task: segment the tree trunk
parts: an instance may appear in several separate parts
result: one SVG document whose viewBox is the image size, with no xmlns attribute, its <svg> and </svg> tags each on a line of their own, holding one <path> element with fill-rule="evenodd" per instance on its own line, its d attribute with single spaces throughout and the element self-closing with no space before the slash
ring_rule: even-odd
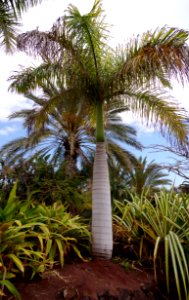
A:
<svg viewBox="0 0 189 300">
<path fill-rule="evenodd" d="M 106 151 L 105 146 L 105 142 L 97 142 L 96 147 L 96 153 L 94 162 L 93 173 L 93 177 L 92 198 L 93 202 L 92 207 L 92 249 L 93 255 L 104 258 L 109 259 L 112 257 L 113 244 L 112 221 L 111 198 L 110 191 L 109 172 L 108 168 Z"/>
</svg>

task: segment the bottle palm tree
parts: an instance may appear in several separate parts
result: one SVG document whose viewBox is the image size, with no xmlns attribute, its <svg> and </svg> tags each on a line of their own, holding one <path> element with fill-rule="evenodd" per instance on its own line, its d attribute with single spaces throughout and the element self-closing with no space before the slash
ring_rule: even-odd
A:
<svg viewBox="0 0 189 300">
<path fill-rule="evenodd" d="M 111 207 L 109 178 L 104 127 L 104 105 L 115 100 L 121 101 L 131 110 L 139 115 L 142 119 L 146 119 L 157 127 L 167 136 L 171 139 L 175 137 L 177 141 L 186 142 L 186 127 L 183 123 L 184 115 L 172 101 L 167 101 L 164 87 L 170 87 L 170 79 L 174 77 L 183 81 L 189 77 L 189 52 L 186 42 L 188 35 L 187 31 L 164 27 L 131 40 L 127 45 L 114 50 L 107 45 L 108 33 L 104 18 L 100 0 L 96 0 L 90 12 L 83 16 L 73 4 L 69 6 L 66 15 L 58 19 L 49 32 L 41 32 L 34 30 L 21 35 L 18 42 L 18 47 L 28 53 L 42 56 L 45 62 L 36 68 L 25 69 L 12 77 L 13 81 L 10 88 L 19 92 L 28 91 L 46 81 L 47 76 L 52 77 L 57 70 L 67 73 L 67 81 L 64 85 L 71 82 L 75 93 L 96 107 L 96 153 L 94 163 L 92 195 L 93 200 L 92 229 L 92 247 L 94 255 L 111 258 L 113 248 Z"/>
<path fill-rule="evenodd" d="M 16 44 L 16 37 L 18 33 L 18 28 L 20 24 L 19 21 L 20 16 L 21 17 L 22 13 L 26 11 L 30 6 L 33 6 L 41 2 L 43 0 L 13 0 L 15 1 L 9 0 L 5 0 L 7 1 L 1 1 L 0 4 L 0 37 L 2 38 L 1 45 L 5 47 L 6 51 L 8 52 L 12 51 Z"/>
</svg>

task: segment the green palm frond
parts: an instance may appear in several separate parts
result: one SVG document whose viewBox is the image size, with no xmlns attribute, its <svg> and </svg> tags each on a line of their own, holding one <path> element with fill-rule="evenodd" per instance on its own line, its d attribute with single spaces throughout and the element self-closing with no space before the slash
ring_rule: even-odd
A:
<svg viewBox="0 0 189 300">
<path fill-rule="evenodd" d="M 107 153 L 110 167 L 115 165 L 117 164 L 121 166 L 126 170 L 129 171 L 131 170 L 132 166 L 136 161 L 136 157 L 129 151 L 124 147 L 123 147 L 108 139 L 107 140 Z"/>
<path fill-rule="evenodd" d="M 2 146 L 0 150 L 0 155 L 7 164 L 13 164 L 21 158 L 23 158 L 26 153 L 28 153 L 28 139 L 26 137 L 22 138 L 16 139 Z M 9 153 L 9 155 L 6 154 Z"/>
<path fill-rule="evenodd" d="M 129 109 L 140 117 L 142 121 L 146 120 L 146 125 L 152 125 L 156 128 L 161 131 L 161 133 L 171 140 L 175 137 L 177 141 L 182 140 L 185 144 L 186 140 L 186 134 L 187 128 L 185 124 L 186 117 L 186 113 L 184 109 L 179 107 L 177 103 L 169 96 L 165 92 L 161 92 L 156 90 L 144 90 L 138 89 L 132 90 L 133 89 L 126 91 L 124 98 L 125 103 Z"/>
<path fill-rule="evenodd" d="M 171 180 L 167 179 L 167 174 L 162 171 L 162 167 L 159 165 L 153 162 L 153 161 L 148 163 L 146 156 L 145 158 L 139 157 L 137 161 L 133 164 L 133 168 L 131 172 L 129 174 L 130 180 L 130 184 L 136 192 L 140 196 L 143 192 L 148 190 L 155 191 L 162 185 L 167 185 L 171 184 Z"/>
<path fill-rule="evenodd" d="M 15 91 L 19 93 L 29 93 L 29 92 L 37 87 L 40 87 L 44 82 L 48 84 L 51 78 L 53 81 L 54 76 L 59 70 L 59 65 L 60 64 L 56 63 L 53 64 L 48 62 L 36 67 L 22 68 L 21 71 L 17 72 L 13 75 L 9 77 L 9 80 L 12 81 L 9 88 L 11 91 Z"/>
<path fill-rule="evenodd" d="M 169 28 L 166 26 L 159 29 L 159 28 L 154 31 L 149 31 L 141 36 L 134 39 L 124 48 L 120 50 L 120 61 L 122 61 L 119 66 L 122 66 L 117 74 L 119 80 L 125 81 L 125 76 L 129 76 L 131 81 L 139 82 L 139 84 L 143 84 L 150 80 L 156 81 L 156 79 L 160 74 L 160 81 L 161 77 L 169 80 L 173 75 L 176 79 L 180 79 L 182 83 L 187 79 L 188 81 L 189 67 L 188 48 L 186 44 L 188 37 L 188 32 L 177 28 Z"/>
<path fill-rule="evenodd" d="M 69 146 L 70 154 L 78 158 L 85 163 L 90 163 L 95 149 L 95 140 L 94 136 L 95 130 L 93 122 L 90 122 L 90 115 L 88 115 L 88 106 L 83 106 L 83 110 L 80 110 L 80 102 L 77 109 L 76 104 L 72 107 L 72 102 L 70 102 L 70 108 L 66 101 L 64 105 L 57 107 L 58 104 L 54 105 L 52 111 L 47 113 L 47 119 L 39 118 L 40 111 L 49 104 L 50 100 L 30 94 L 29 95 L 29 99 L 33 101 L 34 109 L 26 109 L 13 113 L 9 118 L 22 118 L 24 123 L 23 123 L 28 132 L 28 136 L 26 138 L 18 139 L 1 147 L 0 155 L 4 156 L 8 153 L 9 161 L 15 162 L 18 158 L 26 159 L 35 155 L 39 157 L 49 155 L 49 160 L 55 164 L 53 165 L 60 165 L 66 158 L 67 153 L 66 147 Z M 106 127 L 109 158 L 112 156 L 114 160 L 124 165 L 128 170 L 131 166 L 136 159 L 127 149 L 127 145 L 141 150 L 141 144 L 135 139 L 136 131 L 131 127 L 123 124 L 122 119 L 116 114 L 121 111 L 118 109 L 110 110 L 110 115 L 106 111 L 106 117 L 107 121 Z M 39 127 L 36 123 L 36 119 L 40 121 Z M 123 146 L 119 143 L 123 141 Z M 71 140 L 76 142 L 72 144 Z"/>
<path fill-rule="evenodd" d="M 27 11 L 29 7 L 34 6 L 43 1 L 41 0 L 17 0 L 13 1 L 11 0 L 7 0 L 5 1 L 1 1 L 0 6 L 0 35 L 1 41 L 0 45 L 4 48 L 6 52 L 11 53 L 15 50 L 17 42 L 16 40 L 19 33 L 19 28 L 20 24 L 19 19 L 21 16 L 23 12 Z"/>
<path fill-rule="evenodd" d="M 140 38 L 138 37 L 130 42 L 126 47 L 123 47 L 116 51 L 104 48 L 103 44 L 106 40 L 106 27 L 103 21 L 100 1 L 96 1 L 94 6 L 89 14 L 82 16 L 75 6 L 70 6 L 68 10 L 68 14 L 59 19 L 54 25 L 51 32 L 47 33 L 33 31 L 25 34 L 20 37 L 21 49 L 26 50 L 28 49 L 35 54 L 37 50 L 42 59 L 47 62 L 35 69 L 30 68 L 11 77 L 12 83 L 9 89 L 21 92 L 27 92 L 31 89 L 41 85 L 46 86 L 46 92 L 50 94 L 50 90 L 47 86 L 50 82 L 49 78 L 57 80 L 57 73 L 62 74 L 60 78 L 63 87 L 65 83 L 70 87 L 69 98 L 74 90 L 82 98 L 86 101 L 94 104 L 102 100 L 106 104 L 120 101 L 120 112 L 123 107 L 139 114 L 141 118 L 158 127 L 163 134 L 173 140 L 173 135 L 177 141 L 186 142 L 186 128 L 183 123 L 185 117 L 183 111 L 177 107 L 173 100 L 164 93 L 166 87 L 171 88 L 170 78 L 175 77 L 183 81 L 188 79 L 188 67 L 189 63 L 188 47 L 186 43 L 188 32 L 179 29 L 163 27 L 153 32 L 148 32 Z M 50 60 L 46 59 L 39 48 L 44 47 L 47 52 L 59 53 L 62 59 L 61 65 L 54 57 L 50 65 Z M 67 79 L 64 83 L 61 78 Z M 52 49 L 56 46 L 56 51 Z M 86 53 L 90 52 L 90 56 Z"/>
<path fill-rule="evenodd" d="M 84 117 L 85 126 L 88 135 L 95 131 L 100 140 L 104 140 L 103 126 L 106 122 L 106 115 L 104 115 L 105 121 L 98 122 L 103 116 L 103 112 L 97 120 L 97 127 L 88 120 L 94 118 L 94 111 L 91 113 L 97 106 L 102 113 L 102 106 L 107 111 L 111 110 L 112 120 L 108 125 L 112 134 L 112 139 L 127 143 L 140 149 L 140 145 L 134 140 L 131 142 L 124 133 L 130 130 L 122 125 L 118 126 L 119 117 L 113 113 L 114 107 L 118 113 L 128 109 L 136 114 L 148 124 L 153 125 L 172 141 L 185 144 L 187 137 L 187 129 L 184 123 L 186 118 L 184 110 L 180 109 L 174 101 L 164 93 L 165 89 L 171 88 L 171 79 L 176 77 L 180 81 L 188 80 L 189 50 L 187 44 L 188 32 L 181 29 L 164 27 L 151 32 L 150 31 L 141 36 L 131 40 L 127 45 L 116 50 L 110 48 L 107 44 L 108 33 L 100 0 L 96 0 L 90 12 L 83 16 L 75 6 L 70 5 L 65 15 L 57 20 L 49 32 L 42 32 L 35 30 L 20 35 L 18 41 L 18 48 L 33 55 L 39 55 L 42 60 L 41 66 L 34 68 L 26 68 L 11 77 L 11 82 L 10 90 L 22 93 L 29 93 L 37 88 L 42 90 L 43 95 L 39 100 L 33 99 L 38 108 L 34 115 L 25 119 L 25 127 L 31 124 L 31 132 L 38 128 L 45 129 L 45 125 L 54 126 L 51 121 L 55 118 L 59 125 L 65 126 L 61 120 L 62 116 L 58 112 L 67 109 L 66 105 L 74 104 L 78 108 L 80 102 L 80 108 L 93 105 L 88 116 Z"/>
<path fill-rule="evenodd" d="M 141 144 L 136 138 L 136 130 L 132 127 L 127 125 L 122 122 L 112 123 L 114 122 L 109 121 L 107 125 L 106 135 L 107 139 L 111 137 L 112 140 L 116 141 L 121 144 L 121 143 L 126 144 L 136 149 L 140 150 L 142 149 L 142 145 Z"/>
<path fill-rule="evenodd" d="M 85 63 L 86 63 L 89 68 L 91 73 L 95 73 L 91 77 L 95 76 L 97 79 L 99 76 L 99 70 L 101 66 L 102 56 L 107 46 L 106 46 L 105 42 L 108 37 L 105 33 L 107 29 L 105 24 L 103 21 L 101 2 L 102 1 L 96 0 L 90 12 L 86 15 L 81 15 L 78 9 L 74 6 L 70 5 L 68 9 L 68 14 L 65 18 L 66 27 L 68 31 L 69 35 L 74 42 L 75 45 L 81 49 L 83 55 L 86 59 Z"/>
<path fill-rule="evenodd" d="M 0 30 L 1 46 L 4 48 L 6 52 L 12 52 L 16 47 L 16 37 L 19 33 L 18 29 L 19 23 L 15 18 L 13 11 L 9 10 L 9 6 L 3 3 L 0 3 Z"/>
</svg>

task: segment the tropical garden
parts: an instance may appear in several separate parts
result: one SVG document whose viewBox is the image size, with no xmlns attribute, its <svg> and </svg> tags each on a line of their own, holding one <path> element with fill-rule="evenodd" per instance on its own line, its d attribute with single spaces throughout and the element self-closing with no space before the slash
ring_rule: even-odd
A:
<svg viewBox="0 0 189 300">
<path fill-rule="evenodd" d="M 156 282 L 163 276 L 168 295 L 174 284 L 178 299 L 189 299 L 189 198 L 187 189 L 175 190 L 164 169 L 154 161 L 150 161 L 142 155 L 143 145 L 137 140 L 137 130 L 122 120 L 121 113 L 129 111 L 147 125 L 154 126 L 167 140 L 170 146 L 186 154 L 188 146 L 187 112 L 177 106 L 167 92 L 172 86 L 172 80 L 176 79 L 182 84 L 189 80 L 189 61 L 188 32 L 181 29 L 165 27 L 150 31 L 134 38 L 127 44 L 114 49 L 109 46 L 108 27 L 104 20 L 104 14 L 100 0 L 95 0 L 91 11 L 83 16 L 75 6 L 70 5 L 64 15 L 59 18 L 48 32 L 42 32 L 37 29 L 17 35 L 16 31 L 22 12 L 41 1 L 4 1 L 0 6 L 0 16 L 1 46 L 13 53 L 15 47 L 33 57 L 38 57 L 40 64 L 16 71 L 9 79 L 11 91 L 21 94 L 31 102 L 31 108 L 12 112 L 10 119 L 22 119 L 26 134 L 2 146 L 0 152 L 0 296 L 2 300 L 10 293 L 20 300 L 20 295 L 14 284 L 15 278 L 26 277 L 32 279 L 48 270 L 52 270 L 58 263 L 63 268 L 67 257 L 76 257 L 84 261 L 92 257 L 96 257 L 110 260 L 118 256 L 121 261 L 131 261 L 142 268 L 148 265 L 153 271 Z M 142 153 L 136 157 L 136 149 Z"/>
</svg>

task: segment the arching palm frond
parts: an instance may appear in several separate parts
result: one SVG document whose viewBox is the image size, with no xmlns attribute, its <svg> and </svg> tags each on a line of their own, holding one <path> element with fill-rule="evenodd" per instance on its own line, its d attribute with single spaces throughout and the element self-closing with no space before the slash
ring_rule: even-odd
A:
<svg viewBox="0 0 189 300">
<path fill-rule="evenodd" d="M 6 52 L 12 52 L 12 50 L 16 48 L 16 39 L 15 37 L 19 34 L 18 29 L 19 24 L 16 19 L 13 11 L 9 9 L 8 5 L 5 5 L 1 0 L 0 7 L 0 31 L 1 47 L 5 49 Z"/>
<path fill-rule="evenodd" d="M 152 80 L 157 84 L 157 79 L 163 79 L 169 86 L 169 81 L 172 76 L 184 83 L 184 81 L 189 79 L 188 71 L 189 67 L 188 48 L 186 42 L 188 38 L 188 31 L 183 30 L 176 28 L 170 28 L 165 26 L 154 31 L 149 31 L 138 37 L 132 40 L 124 47 L 120 49 L 117 53 L 120 60 L 119 64 L 119 68 L 115 78 L 117 80 L 121 80 L 124 85 L 124 81 L 128 81 L 128 77 L 131 82 L 135 82 L 140 85 L 142 85 Z"/>
<path fill-rule="evenodd" d="M 43 84 L 49 83 L 50 85 L 50 80 L 54 78 L 56 73 L 60 70 L 59 64 L 57 63 L 51 64 L 53 63 L 46 62 L 37 67 L 34 67 L 22 68 L 19 72 L 15 72 L 15 74 L 11 76 L 10 76 L 9 80 L 13 82 L 9 85 L 9 90 L 19 93 L 28 93 L 33 90 L 37 87 L 39 87 Z"/>
<path fill-rule="evenodd" d="M 124 146 L 126 145 L 122 146 L 120 145 L 115 143 L 114 141 L 110 140 L 107 139 L 107 145 L 106 149 L 108 157 L 108 163 L 110 168 L 114 168 L 115 165 L 117 165 L 121 168 L 128 172 L 129 171 L 131 171 L 133 165 L 136 163 L 137 159 L 135 155 Z"/>
<path fill-rule="evenodd" d="M 168 140 L 174 142 L 174 141 L 181 142 L 181 141 L 185 143 L 187 139 L 186 135 L 187 129 L 185 122 L 187 115 L 185 110 L 178 105 L 174 98 L 167 94 L 167 92 L 154 89 L 147 90 L 139 88 L 140 89 L 134 88 L 135 89 L 129 88 L 131 89 L 126 91 L 124 96 L 122 95 L 117 97 L 122 99 L 129 109 L 131 111 L 140 118 L 140 120 L 148 126 L 149 125 L 160 131 Z"/>
<path fill-rule="evenodd" d="M 19 28 L 20 24 L 19 19 L 21 16 L 23 12 L 27 11 L 29 7 L 34 6 L 43 1 L 41 0 L 17 0 L 13 1 L 11 0 L 7 0 L 5 1 L 1 1 L 0 6 L 0 38 L 1 40 L 0 45 L 4 48 L 6 52 L 12 52 L 16 47 L 16 38 L 19 32 Z"/>
<path fill-rule="evenodd" d="M 20 159 L 24 157 L 30 151 L 32 151 L 28 144 L 28 138 L 26 137 L 22 137 L 24 138 L 19 138 L 9 142 L 1 147 L 0 154 L 1 158 L 7 163 L 5 164 L 11 165 L 18 161 Z"/>
<path fill-rule="evenodd" d="M 73 108 L 71 103 L 70 109 L 66 109 L 62 108 L 62 111 L 55 108 L 53 112 L 48 115 L 48 121 L 41 120 L 43 126 L 36 127 L 35 120 L 36 112 L 43 105 L 43 101 L 36 97 L 31 95 L 29 99 L 33 99 L 35 104 L 40 103 L 35 109 L 22 110 L 14 113 L 9 117 L 14 118 L 23 118 L 24 122 L 24 126 L 28 131 L 28 137 L 14 141 L 4 146 L 0 151 L 1 157 L 9 153 L 9 158 L 15 160 L 13 157 L 25 159 L 34 154 L 39 157 L 40 155 L 44 156 L 49 155 L 49 160 L 56 165 L 61 165 L 64 160 L 71 160 L 75 166 L 79 161 L 81 165 L 91 162 L 91 156 L 94 156 L 95 144 L 94 134 L 95 130 L 93 122 L 91 123 L 88 115 L 84 109 L 78 114 L 76 106 Z M 129 170 L 136 159 L 127 149 L 128 145 L 137 149 L 141 150 L 141 144 L 135 139 L 136 131 L 131 127 L 124 124 L 119 116 L 117 116 L 117 111 L 115 108 L 115 112 L 111 111 L 109 117 L 107 112 L 106 130 L 107 138 L 107 148 L 110 164 L 111 166 L 111 160 L 118 162 L 126 169 Z M 70 169 L 68 174 L 71 174 Z"/>
<path fill-rule="evenodd" d="M 145 157 L 146 158 L 139 157 L 138 162 L 138 163 L 134 165 L 133 169 L 130 173 L 128 177 L 129 179 L 129 183 L 131 187 L 136 193 L 140 195 L 146 191 L 150 189 L 152 191 L 157 191 L 161 186 L 162 185 L 167 185 L 171 183 L 171 181 L 167 178 L 167 174 L 166 174 L 162 171 L 162 167 L 153 161 L 149 163 L 147 163 L 147 158 Z"/>
</svg>

